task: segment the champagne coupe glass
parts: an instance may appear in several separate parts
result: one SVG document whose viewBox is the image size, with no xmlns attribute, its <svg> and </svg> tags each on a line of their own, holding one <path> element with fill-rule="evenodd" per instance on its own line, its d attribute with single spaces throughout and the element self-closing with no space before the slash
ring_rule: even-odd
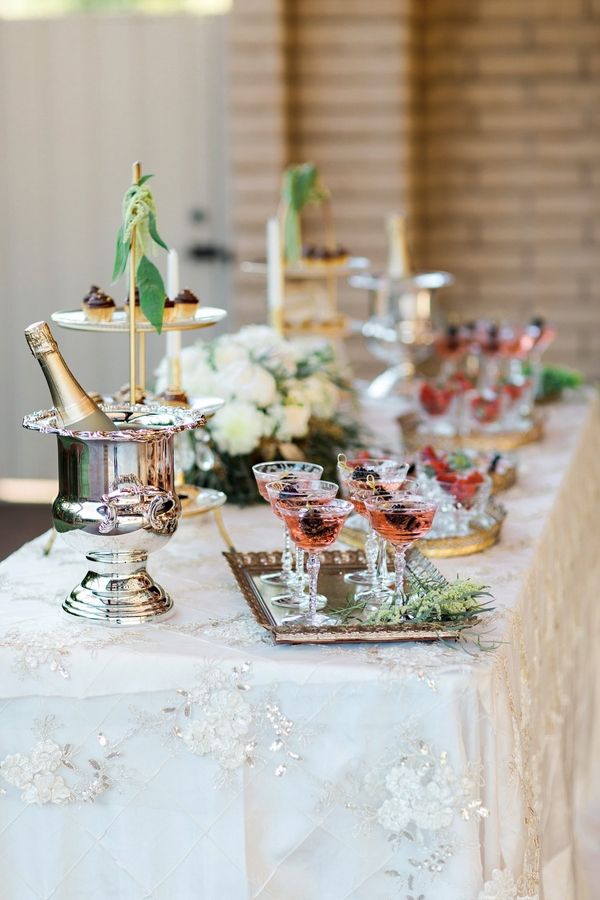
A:
<svg viewBox="0 0 600 900">
<path fill-rule="evenodd" d="M 300 480 L 270 481 L 266 487 L 272 510 L 276 516 L 283 520 L 281 508 L 294 509 L 300 508 L 309 504 L 316 507 L 326 504 L 336 497 L 339 487 L 336 483 L 319 480 L 306 481 L 303 476 Z M 275 605 L 290 608 L 300 608 L 307 605 L 307 596 L 305 592 L 304 557 L 306 552 L 300 547 L 296 545 L 295 580 L 292 593 L 276 597 L 270 602 Z M 326 598 L 319 596 L 317 608 L 321 608 L 326 605 Z"/>
<path fill-rule="evenodd" d="M 372 496 L 364 501 L 373 528 L 382 538 L 392 544 L 395 554 L 395 590 L 392 600 L 393 605 L 403 606 L 407 600 L 404 590 L 404 580 L 406 565 L 406 552 L 413 543 L 424 536 L 431 528 L 437 505 L 433 500 L 414 494 L 400 492 L 388 496 Z"/>
<path fill-rule="evenodd" d="M 377 458 L 367 459 L 357 458 L 348 460 L 341 454 L 338 458 L 338 471 L 344 494 L 351 500 L 357 513 L 367 520 L 368 531 L 365 543 L 366 569 L 347 574 L 344 579 L 349 583 L 365 586 L 370 593 L 379 594 L 377 563 L 380 552 L 380 541 L 370 525 L 364 503 L 365 497 L 371 493 L 391 490 L 396 491 L 404 483 L 409 465 L 389 458 Z"/>
<path fill-rule="evenodd" d="M 301 461 L 279 460 L 257 464 L 252 467 L 259 492 L 265 501 L 269 502 L 266 486 L 270 481 L 296 481 L 320 479 L 323 472 L 323 467 L 317 464 Z M 261 580 L 272 585 L 283 586 L 293 586 L 295 577 L 292 568 L 292 562 L 290 538 L 287 526 L 284 522 L 283 529 L 284 544 L 282 556 L 282 571 L 262 575 Z"/>
<path fill-rule="evenodd" d="M 338 537 L 343 525 L 353 508 L 349 501 L 335 499 L 319 506 L 308 504 L 298 509 L 290 509 L 280 505 L 280 510 L 290 530 L 295 544 L 308 552 L 307 568 L 309 580 L 309 599 L 308 610 L 297 615 L 288 616 L 283 619 L 284 624 L 300 625 L 313 627 L 338 624 L 338 617 L 317 612 L 318 595 L 317 591 L 320 563 L 319 554 L 334 543 Z"/>
</svg>

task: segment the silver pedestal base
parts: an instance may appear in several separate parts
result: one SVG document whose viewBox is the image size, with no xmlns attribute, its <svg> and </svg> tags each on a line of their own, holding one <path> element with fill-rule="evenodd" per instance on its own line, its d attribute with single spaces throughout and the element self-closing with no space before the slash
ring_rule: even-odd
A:
<svg viewBox="0 0 600 900">
<path fill-rule="evenodd" d="M 89 553 L 87 558 L 91 565 L 86 575 L 63 602 L 63 610 L 73 616 L 100 624 L 117 627 L 132 626 L 164 619 L 173 613 L 173 600 L 152 578 L 146 570 L 147 554 L 131 552 L 115 554 Z"/>
</svg>

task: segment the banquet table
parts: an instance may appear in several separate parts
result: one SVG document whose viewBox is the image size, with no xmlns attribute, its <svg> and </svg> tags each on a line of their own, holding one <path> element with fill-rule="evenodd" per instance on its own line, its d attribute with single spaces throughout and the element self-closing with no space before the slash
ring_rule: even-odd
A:
<svg viewBox="0 0 600 900">
<path fill-rule="evenodd" d="M 151 571 L 176 599 L 176 614 L 164 623 L 115 631 L 69 619 L 59 608 L 64 595 L 83 574 L 85 560 L 58 542 L 50 555 L 43 556 L 44 535 L 24 546 L 0 565 L 0 852 L 2 900 L 142 900 L 314 900 L 515 900 L 519 898 L 566 900 L 585 896 L 574 837 L 578 799 L 592 800 L 593 700 L 596 672 L 600 418 L 596 399 L 587 396 L 547 408 L 545 441 L 521 449 L 519 483 L 501 498 L 508 511 L 500 544 L 480 555 L 437 562 L 446 577 L 470 577 L 489 586 L 496 603 L 479 641 L 465 647 L 439 643 L 275 646 L 251 615 L 220 552 L 225 548 L 210 516 L 183 521 L 169 545 L 151 561 Z M 227 505 L 223 517 L 240 550 L 276 549 L 279 539 L 278 525 L 266 506 L 241 509 Z"/>
</svg>

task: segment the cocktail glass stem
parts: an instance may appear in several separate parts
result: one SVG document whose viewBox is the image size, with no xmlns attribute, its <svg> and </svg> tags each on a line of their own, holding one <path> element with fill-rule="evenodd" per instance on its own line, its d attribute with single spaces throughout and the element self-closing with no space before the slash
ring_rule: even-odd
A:
<svg viewBox="0 0 600 900">
<path fill-rule="evenodd" d="M 304 586 L 305 582 L 304 575 L 304 550 L 296 546 L 295 573 L 294 600 L 300 602 L 304 597 Z"/>
<path fill-rule="evenodd" d="M 282 571 L 287 581 L 292 582 L 293 578 L 292 565 L 291 540 L 289 531 L 286 525 L 284 525 L 283 530 L 284 542 L 284 546 L 282 558 Z"/>
<path fill-rule="evenodd" d="M 370 525 L 368 534 L 365 543 L 365 553 L 367 565 L 367 571 L 374 590 L 377 586 L 377 562 L 379 551 L 379 537 Z"/>
<path fill-rule="evenodd" d="M 318 578 L 320 566 L 320 560 L 318 554 L 310 551 L 308 558 L 307 565 L 307 569 L 309 584 L 309 609 L 308 614 L 310 619 L 314 620 L 316 614 L 318 594 L 317 593 Z"/>
<path fill-rule="evenodd" d="M 387 542 L 383 537 L 379 536 L 379 559 L 378 582 L 378 592 L 383 600 L 388 591 L 388 575 L 387 552 Z"/>
<path fill-rule="evenodd" d="M 405 604 L 406 600 L 406 596 L 404 590 L 404 579 L 406 567 L 406 557 L 407 545 L 394 545 L 395 555 L 395 577 L 396 587 L 392 604 L 400 606 Z"/>
</svg>

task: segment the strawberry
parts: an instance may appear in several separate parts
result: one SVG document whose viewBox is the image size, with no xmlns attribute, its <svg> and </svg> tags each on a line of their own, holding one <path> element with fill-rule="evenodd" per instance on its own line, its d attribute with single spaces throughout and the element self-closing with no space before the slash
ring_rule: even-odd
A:
<svg viewBox="0 0 600 900">
<path fill-rule="evenodd" d="M 427 413 L 432 416 L 442 415 L 447 412 L 449 406 L 453 396 L 453 391 L 449 388 L 439 388 L 426 382 L 421 385 L 419 396 L 421 404 Z"/>
</svg>

